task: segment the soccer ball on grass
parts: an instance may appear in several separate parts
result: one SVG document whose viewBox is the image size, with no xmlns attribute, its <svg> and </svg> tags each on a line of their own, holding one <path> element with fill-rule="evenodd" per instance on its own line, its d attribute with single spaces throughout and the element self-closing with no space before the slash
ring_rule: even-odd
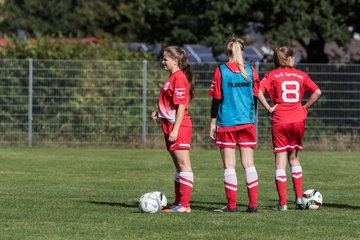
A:
<svg viewBox="0 0 360 240">
<path fill-rule="evenodd" d="M 163 193 L 159 191 L 155 191 L 152 193 L 156 194 L 159 199 L 159 200 L 161 207 L 166 207 L 167 205 L 167 199 L 164 193 Z"/>
<path fill-rule="evenodd" d="M 315 189 L 311 189 L 304 191 L 302 197 L 304 209 L 309 209 L 314 210 L 318 209 L 322 206 L 323 202 L 323 198 L 320 192 Z"/>
<path fill-rule="evenodd" d="M 149 192 L 142 195 L 139 199 L 139 208 L 142 212 L 151 213 L 155 213 L 161 210 L 161 208 L 166 206 L 167 204 L 167 199 L 165 195 L 161 192 L 159 191 L 155 191 L 153 192 Z"/>
<path fill-rule="evenodd" d="M 161 207 L 160 202 L 158 197 L 155 193 L 149 192 L 151 193 L 147 193 L 141 196 L 139 200 L 139 208 L 142 212 L 149 213 L 155 213 L 159 211 Z"/>
</svg>

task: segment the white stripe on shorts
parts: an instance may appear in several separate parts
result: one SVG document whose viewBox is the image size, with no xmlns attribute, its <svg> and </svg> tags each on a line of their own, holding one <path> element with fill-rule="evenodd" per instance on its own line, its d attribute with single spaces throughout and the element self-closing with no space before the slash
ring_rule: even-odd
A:
<svg viewBox="0 0 360 240">
<path fill-rule="evenodd" d="M 235 143 L 229 143 L 225 142 L 217 141 L 216 144 L 227 145 L 231 146 L 235 146 L 237 144 Z"/>
<path fill-rule="evenodd" d="M 255 142 L 239 142 L 236 144 L 243 145 L 253 145 L 257 143 Z"/>
<path fill-rule="evenodd" d="M 190 147 L 190 144 L 179 144 L 179 147 Z"/>
<path fill-rule="evenodd" d="M 297 147 L 298 148 L 302 149 L 302 146 L 297 145 L 293 145 L 293 146 L 288 145 L 284 147 L 280 147 L 276 148 L 275 146 L 274 150 L 283 150 L 289 148 L 293 149 Z"/>
</svg>

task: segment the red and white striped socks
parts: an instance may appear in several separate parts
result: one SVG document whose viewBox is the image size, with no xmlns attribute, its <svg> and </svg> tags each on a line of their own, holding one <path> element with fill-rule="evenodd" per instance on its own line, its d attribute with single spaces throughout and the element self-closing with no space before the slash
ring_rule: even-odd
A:
<svg viewBox="0 0 360 240">
<path fill-rule="evenodd" d="M 224 172 L 224 182 L 225 192 L 228 203 L 228 208 L 232 209 L 236 208 L 237 196 L 237 177 L 235 169 L 225 169 Z"/>
<path fill-rule="evenodd" d="M 246 181 L 248 194 L 249 200 L 249 206 L 250 208 L 254 207 L 258 207 L 258 175 L 255 167 L 250 167 L 245 169 Z"/>
<path fill-rule="evenodd" d="M 282 206 L 287 204 L 286 185 L 286 171 L 283 169 L 278 169 L 276 170 L 275 171 L 275 181 L 278 193 L 279 199 L 279 205 Z"/>
<path fill-rule="evenodd" d="M 293 183 L 293 187 L 295 192 L 295 199 L 303 197 L 302 196 L 302 167 L 300 166 L 294 166 L 292 167 L 291 168 L 291 174 Z"/>
<path fill-rule="evenodd" d="M 193 186 L 193 172 L 180 172 L 179 175 L 179 202 L 182 206 L 187 207 L 189 207 L 189 204 L 192 192 Z"/>
</svg>

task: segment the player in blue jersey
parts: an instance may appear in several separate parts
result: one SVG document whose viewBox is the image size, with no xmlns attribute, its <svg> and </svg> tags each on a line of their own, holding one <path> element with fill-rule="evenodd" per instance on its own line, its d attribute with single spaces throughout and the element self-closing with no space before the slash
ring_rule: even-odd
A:
<svg viewBox="0 0 360 240">
<path fill-rule="evenodd" d="M 236 158 L 236 147 L 240 152 L 242 166 L 245 170 L 247 189 L 249 200 L 248 207 L 246 211 L 250 213 L 256 213 L 258 206 L 258 177 L 253 158 L 253 150 L 256 146 L 256 131 L 254 123 L 257 102 L 256 98 L 259 87 L 259 77 L 255 69 L 248 64 L 245 64 L 243 59 L 244 41 L 238 38 L 231 38 L 225 42 L 225 53 L 228 57 L 228 62 L 217 67 L 214 73 L 209 93 L 212 98 L 210 129 L 210 137 L 215 140 L 215 145 L 219 146 L 224 168 L 224 184 L 227 203 L 225 207 L 214 210 L 217 212 L 237 212 L 237 189 Z"/>
</svg>

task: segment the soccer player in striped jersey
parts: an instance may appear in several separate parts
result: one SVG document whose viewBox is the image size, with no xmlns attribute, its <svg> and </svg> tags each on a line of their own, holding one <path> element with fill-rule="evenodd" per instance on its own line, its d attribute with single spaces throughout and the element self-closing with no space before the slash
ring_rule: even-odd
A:
<svg viewBox="0 0 360 240">
<path fill-rule="evenodd" d="M 295 200 L 297 208 L 301 209 L 303 207 L 301 198 L 302 194 L 302 169 L 297 152 L 302 151 L 302 140 L 304 135 L 305 123 L 309 107 L 318 100 L 321 94 L 319 87 L 311 80 L 307 73 L 299 70 L 294 67 L 294 58 L 295 52 L 287 46 L 276 48 L 274 52 L 274 57 L 275 69 L 265 74 L 260 84 L 258 99 L 264 107 L 271 115 L 273 151 L 275 155 L 275 181 L 279 197 L 279 205 L 275 208 L 280 211 L 287 211 L 286 180 L 286 164 L 289 162 L 295 195 Z M 310 94 L 308 101 L 302 106 L 302 101 L 305 91 Z M 274 105 L 270 106 L 264 96 L 266 90 Z"/>
<path fill-rule="evenodd" d="M 188 110 L 189 102 L 194 96 L 194 79 L 187 54 L 185 50 L 176 46 L 171 46 L 164 49 L 162 63 L 164 67 L 170 74 L 166 82 L 164 83 L 160 92 L 158 103 L 158 111 L 151 114 L 152 121 L 156 121 L 160 117 L 166 145 L 171 156 L 176 169 L 174 177 L 175 199 L 174 204 L 162 210 L 165 212 L 190 212 L 190 201 L 193 185 L 193 175 L 190 158 L 190 146 L 192 131 L 192 122 Z"/>
<path fill-rule="evenodd" d="M 258 208 L 258 175 L 254 164 L 253 155 L 253 148 L 256 147 L 256 131 L 254 121 L 256 110 L 256 99 L 259 83 L 259 78 L 255 69 L 248 64 L 245 64 L 243 57 L 244 44 L 243 40 L 238 38 L 229 38 L 225 44 L 225 54 L 228 56 L 229 60 L 226 64 L 222 64 L 215 69 L 209 93 L 212 98 L 210 129 L 210 137 L 215 141 L 215 145 L 219 146 L 224 168 L 224 183 L 225 193 L 227 200 L 227 205 L 219 209 L 215 209 L 216 212 L 237 212 L 237 188 L 238 184 L 236 170 L 236 149 L 238 148 L 240 152 L 242 166 L 245 170 L 245 174 L 247 189 L 249 200 L 248 207 L 246 211 L 250 213 L 256 213 Z"/>
</svg>

